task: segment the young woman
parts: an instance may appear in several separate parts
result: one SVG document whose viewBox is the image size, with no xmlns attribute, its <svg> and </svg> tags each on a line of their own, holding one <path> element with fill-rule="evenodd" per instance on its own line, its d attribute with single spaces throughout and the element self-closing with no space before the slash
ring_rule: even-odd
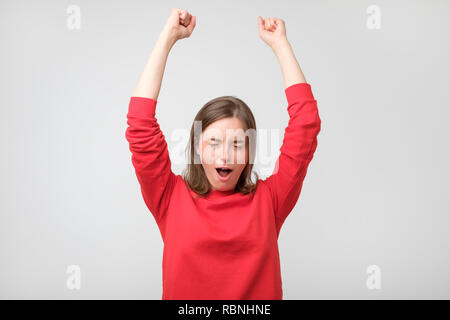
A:
<svg viewBox="0 0 450 320">
<path fill-rule="evenodd" d="M 183 176 L 172 173 L 166 141 L 155 117 L 155 111 L 166 61 L 170 50 L 177 41 L 190 36 L 196 26 L 196 17 L 184 10 L 173 8 L 140 77 L 129 103 L 126 137 L 132 154 L 132 161 L 145 203 L 157 222 L 164 243 L 163 262 L 163 299 L 282 299 L 282 282 L 277 241 L 282 224 L 297 202 L 308 167 L 317 146 L 317 138 L 321 125 L 316 102 L 313 96 L 311 86 L 307 83 L 286 37 L 285 22 L 278 18 L 258 18 L 259 35 L 273 51 L 280 64 L 284 80 L 288 114 L 290 118 L 273 174 L 265 180 L 251 181 L 255 142 L 253 135 L 244 134 L 257 128 L 250 108 L 241 100 L 232 96 L 218 97 L 205 104 L 198 113 L 194 121 L 201 124 L 201 130 L 195 130 L 192 125 L 189 148 L 189 164 Z M 281 112 L 279 108 L 268 112 Z"/>
</svg>

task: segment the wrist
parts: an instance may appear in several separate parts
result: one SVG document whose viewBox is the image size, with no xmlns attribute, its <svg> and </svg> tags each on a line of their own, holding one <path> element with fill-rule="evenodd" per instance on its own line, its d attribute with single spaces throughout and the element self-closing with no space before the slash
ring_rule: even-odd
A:
<svg viewBox="0 0 450 320">
<path fill-rule="evenodd" d="M 286 37 L 281 39 L 275 42 L 274 43 L 271 47 L 275 54 L 276 54 L 285 49 L 290 47 L 290 44 Z"/>
<path fill-rule="evenodd" d="M 158 37 L 158 42 L 160 42 L 164 45 L 170 49 L 176 43 L 176 39 L 164 28 L 161 32 Z"/>
</svg>

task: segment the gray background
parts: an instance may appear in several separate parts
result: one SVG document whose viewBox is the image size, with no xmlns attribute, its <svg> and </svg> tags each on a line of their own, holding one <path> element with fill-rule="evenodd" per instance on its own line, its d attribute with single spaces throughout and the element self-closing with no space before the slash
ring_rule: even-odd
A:
<svg viewBox="0 0 450 320">
<path fill-rule="evenodd" d="M 180 142 L 171 135 L 182 130 L 189 130 L 197 110 L 209 100 L 220 95 L 234 95 L 244 100 L 252 108 L 259 128 L 280 130 L 279 144 L 288 121 L 282 76 L 276 57 L 258 36 L 257 16 L 276 16 L 285 19 L 289 39 L 317 101 L 322 122 L 316 154 L 310 165 L 299 201 L 285 222 L 279 238 L 284 295 L 284 299 L 383 299 L 450 298 L 449 173 L 449 58 L 450 2 L 446 1 L 273 1 L 0 1 L 1 48 L 0 55 L 1 114 L 0 298 L 79 299 L 160 299 L 162 292 L 162 261 L 163 243 L 155 222 L 142 200 L 125 135 L 128 102 L 145 62 L 172 7 L 187 9 L 199 18 L 192 37 L 176 44 L 169 56 L 158 103 L 157 116 L 174 159 Z M 381 8 L 381 30 L 368 30 L 366 8 L 373 3 Z M 66 286 L 68 265 L 79 265 L 81 269 L 81 290 L 69 290 Z M 68 5 L 81 7 L 81 30 L 69 30 L 66 25 Z M 381 290 L 369 290 L 366 285 L 369 265 L 378 265 L 381 271 Z M 177 162 L 172 167 L 179 174 L 184 164 Z M 278 154 L 271 154 L 272 165 Z"/>
</svg>

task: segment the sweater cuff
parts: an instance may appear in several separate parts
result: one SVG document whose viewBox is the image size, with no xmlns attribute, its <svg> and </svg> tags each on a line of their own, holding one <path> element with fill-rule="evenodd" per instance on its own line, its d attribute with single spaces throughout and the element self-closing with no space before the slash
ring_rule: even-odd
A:
<svg viewBox="0 0 450 320">
<path fill-rule="evenodd" d="M 294 103 L 306 100 L 314 100 L 314 97 L 311 89 L 311 85 L 308 83 L 297 83 L 290 86 L 285 89 L 285 94 L 287 99 L 288 105 L 288 107 L 294 104 Z"/>
<path fill-rule="evenodd" d="M 155 117 L 155 111 L 157 103 L 157 100 L 151 98 L 131 96 L 129 104 L 128 114 L 135 117 L 142 118 Z"/>
</svg>

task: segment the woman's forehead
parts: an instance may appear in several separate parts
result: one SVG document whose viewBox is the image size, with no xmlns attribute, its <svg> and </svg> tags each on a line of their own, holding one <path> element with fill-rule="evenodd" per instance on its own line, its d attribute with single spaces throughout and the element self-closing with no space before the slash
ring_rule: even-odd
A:
<svg viewBox="0 0 450 320">
<path fill-rule="evenodd" d="M 241 120 L 237 118 L 224 118 L 226 119 L 221 119 L 214 122 L 209 125 L 202 133 L 203 139 L 208 139 L 212 138 L 221 139 L 237 137 L 244 137 L 246 129 Z"/>
<path fill-rule="evenodd" d="M 246 136 L 245 131 L 241 128 L 239 129 L 227 129 L 223 130 L 219 129 L 205 130 L 202 134 L 202 140 L 213 140 L 218 141 L 235 139 L 239 140 L 243 140 Z"/>
</svg>

